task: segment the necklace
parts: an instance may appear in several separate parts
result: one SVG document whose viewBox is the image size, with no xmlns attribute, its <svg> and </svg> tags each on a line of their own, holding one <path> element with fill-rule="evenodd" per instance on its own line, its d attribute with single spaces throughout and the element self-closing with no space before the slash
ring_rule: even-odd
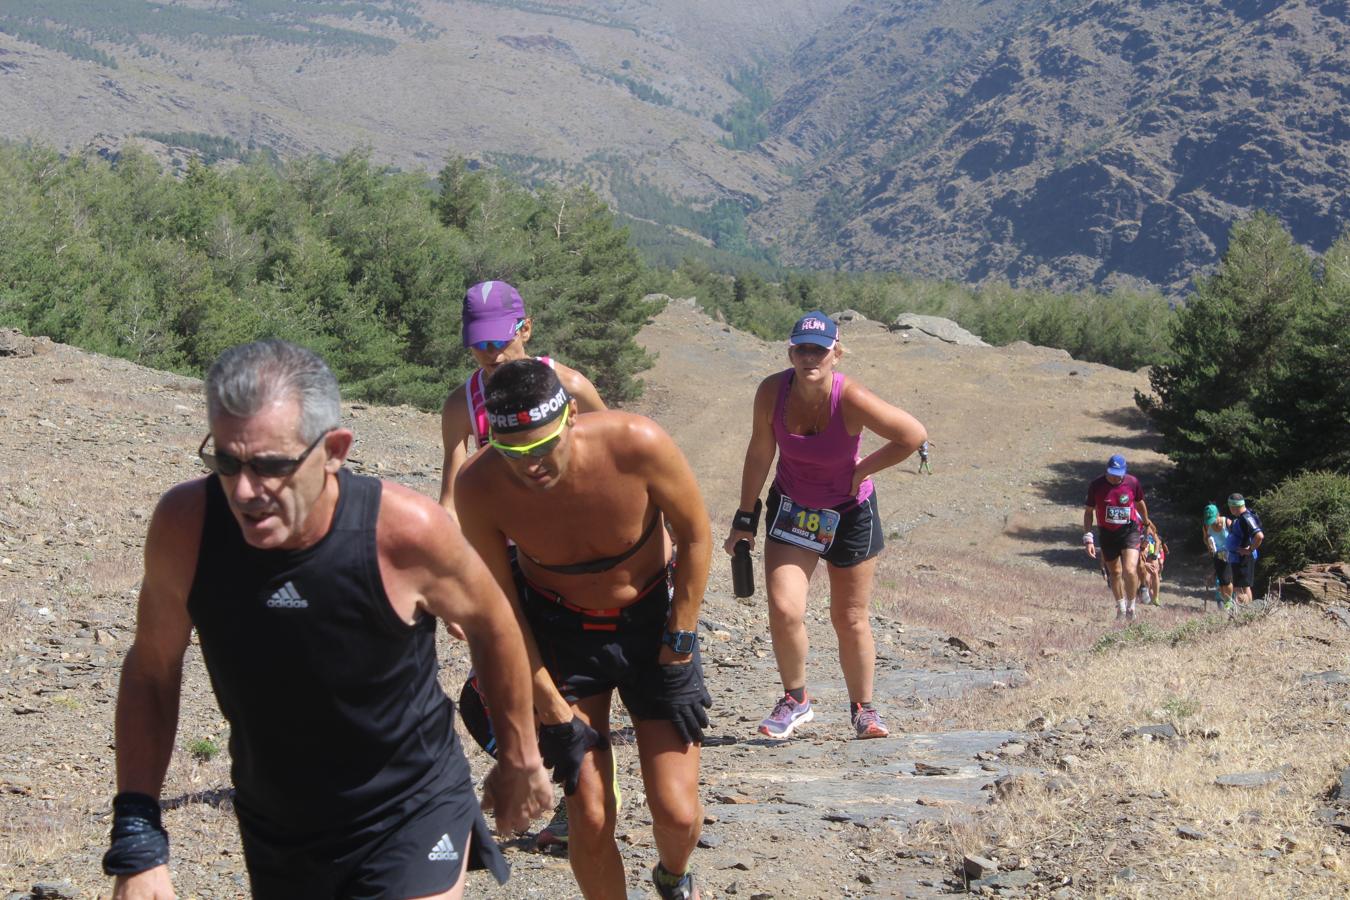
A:
<svg viewBox="0 0 1350 900">
<path fill-rule="evenodd" d="M 799 416 L 800 421 L 804 423 L 801 432 L 802 436 L 814 436 L 820 433 L 828 423 L 828 403 L 831 395 L 827 392 L 813 405 L 809 416 Z M 826 419 L 825 423 L 820 422 L 822 412 L 826 412 Z M 799 398 L 799 413 L 801 404 L 806 401 Z"/>
</svg>

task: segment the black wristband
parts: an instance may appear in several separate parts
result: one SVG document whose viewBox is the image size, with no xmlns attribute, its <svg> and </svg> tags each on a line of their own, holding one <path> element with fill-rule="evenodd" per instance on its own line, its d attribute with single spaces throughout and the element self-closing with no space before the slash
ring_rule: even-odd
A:
<svg viewBox="0 0 1350 900">
<path fill-rule="evenodd" d="M 762 501 L 757 498 L 752 512 L 738 510 L 733 518 L 732 529 L 736 531 L 744 531 L 752 533 L 757 533 L 762 507 Z"/>
<path fill-rule="evenodd" d="M 158 801 L 145 794 L 134 792 L 122 792 L 115 796 L 112 803 L 114 816 L 110 837 L 110 847 L 103 857 L 103 872 L 111 876 L 133 875 L 167 863 L 169 859 L 169 839 L 161 821 L 161 810 Z"/>
</svg>

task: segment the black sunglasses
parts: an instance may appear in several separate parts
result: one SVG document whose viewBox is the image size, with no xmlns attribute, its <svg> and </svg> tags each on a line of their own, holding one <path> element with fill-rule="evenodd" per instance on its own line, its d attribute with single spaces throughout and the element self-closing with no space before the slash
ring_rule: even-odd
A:
<svg viewBox="0 0 1350 900">
<path fill-rule="evenodd" d="M 244 467 L 250 468 L 259 478 L 286 478 L 293 474 L 332 430 L 325 430 L 300 456 L 294 458 L 262 456 L 244 460 L 223 452 L 207 453 L 205 447 L 212 437 L 209 433 L 203 440 L 198 450 L 198 455 L 205 467 L 210 471 L 221 476 L 232 477 L 239 475 Z"/>
</svg>

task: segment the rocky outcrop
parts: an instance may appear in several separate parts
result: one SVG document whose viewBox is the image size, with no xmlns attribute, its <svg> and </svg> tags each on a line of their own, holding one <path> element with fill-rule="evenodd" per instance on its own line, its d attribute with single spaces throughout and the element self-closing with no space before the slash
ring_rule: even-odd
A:
<svg viewBox="0 0 1350 900">
<path fill-rule="evenodd" d="M 989 345 L 980 338 L 948 319 L 932 316 L 905 313 L 900 315 L 889 327 L 890 331 L 903 332 L 917 332 L 945 342 L 959 345 L 988 347 Z"/>
</svg>

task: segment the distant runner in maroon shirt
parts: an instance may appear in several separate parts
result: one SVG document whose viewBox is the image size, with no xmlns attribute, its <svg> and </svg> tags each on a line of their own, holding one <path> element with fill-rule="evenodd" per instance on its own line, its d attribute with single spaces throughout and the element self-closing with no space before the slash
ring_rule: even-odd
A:
<svg viewBox="0 0 1350 900">
<path fill-rule="evenodd" d="M 1097 558 L 1098 549 L 1091 529 L 1094 516 L 1101 533 L 1101 552 L 1117 608 L 1117 618 L 1135 618 L 1135 605 L 1139 584 L 1138 572 L 1139 548 L 1144 530 L 1151 524 L 1146 506 L 1144 489 L 1136 477 L 1128 474 L 1125 458 L 1117 453 L 1108 460 L 1105 474 L 1093 480 L 1088 488 L 1083 519 L 1083 543 L 1090 557 Z"/>
</svg>

